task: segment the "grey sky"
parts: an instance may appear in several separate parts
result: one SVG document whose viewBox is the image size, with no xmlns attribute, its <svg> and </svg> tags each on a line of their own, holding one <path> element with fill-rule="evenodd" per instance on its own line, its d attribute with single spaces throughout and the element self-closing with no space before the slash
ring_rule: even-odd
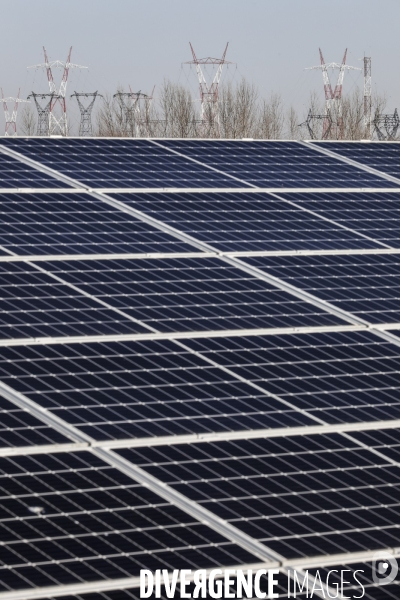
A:
<svg viewBox="0 0 400 600">
<path fill-rule="evenodd" d="M 6 95 L 14 95 L 20 85 L 25 96 L 31 91 L 47 91 L 47 81 L 44 73 L 27 72 L 26 66 L 43 61 L 42 46 L 46 46 L 51 59 L 65 60 L 69 46 L 73 46 L 72 62 L 90 66 L 89 74 L 76 72 L 71 75 L 68 93 L 76 89 L 88 91 L 114 92 L 117 85 L 131 85 L 134 90 L 150 91 L 154 84 L 160 85 L 164 77 L 196 86 L 195 72 L 181 63 L 191 58 L 188 43 L 192 42 L 198 56 L 220 56 L 227 41 L 231 44 L 227 58 L 238 64 L 227 72 L 228 79 L 244 77 L 256 84 L 264 96 L 273 90 L 281 93 L 286 104 L 293 103 L 300 112 L 306 111 L 310 89 L 323 93 L 321 73 L 304 71 L 304 67 L 318 64 L 318 46 L 322 47 L 327 62 L 341 60 L 345 47 L 349 47 L 348 64 L 361 67 L 360 59 L 365 53 L 372 56 L 373 88 L 388 94 L 388 109 L 400 107 L 400 86 L 398 68 L 398 25 L 400 18 L 400 0 L 67 0 L 15 0 L 8 4 L 7 18 L 3 23 L 0 41 L 2 61 L 0 83 Z M 363 83 L 361 72 L 346 76 L 345 91 Z"/>
</svg>

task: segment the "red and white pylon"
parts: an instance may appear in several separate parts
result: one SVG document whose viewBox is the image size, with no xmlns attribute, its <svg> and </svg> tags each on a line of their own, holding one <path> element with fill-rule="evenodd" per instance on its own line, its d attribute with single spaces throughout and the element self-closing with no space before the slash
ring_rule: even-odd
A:
<svg viewBox="0 0 400 600">
<path fill-rule="evenodd" d="M 200 115 L 201 122 L 207 129 L 214 128 L 215 132 L 219 135 L 219 109 L 218 105 L 219 93 L 219 85 L 222 73 L 223 65 L 232 63 L 225 60 L 228 47 L 227 42 L 222 58 L 219 59 L 210 57 L 198 59 L 191 43 L 189 43 L 192 52 L 193 60 L 184 64 L 195 64 L 199 84 L 201 108 Z M 201 65 L 219 65 L 211 84 L 207 83 Z"/>
<path fill-rule="evenodd" d="M 31 102 L 28 100 L 23 100 L 19 98 L 20 92 L 20 88 L 18 91 L 17 98 L 11 97 L 4 98 L 3 90 L 1 88 L 1 99 L 3 106 L 5 117 L 5 136 L 17 136 L 17 125 L 16 127 L 17 119 L 17 115 L 19 103 L 24 102 Z M 7 103 L 14 103 L 14 107 L 12 111 L 9 111 L 8 108 Z"/>
<path fill-rule="evenodd" d="M 346 49 L 341 63 L 325 63 L 321 49 L 319 49 L 320 59 L 320 65 L 309 68 L 309 70 L 313 70 L 317 69 L 322 71 L 325 99 L 325 113 L 326 117 L 323 124 L 323 140 L 330 123 L 330 117 L 335 119 L 339 128 L 339 136 L 340 138 L 343 131 L 342 104 L 342 96 L 345 70 L 361 70 L 358 68 L 346 65 L 347 49 Z M 328 69 L 335 70 L 339 70 L 338 79 L 333 91 L 332 88 L 329 76 Z"/>
<path fill-rule="evenodd" d="M 67 136 L 68 132 L 66 98 L 66 94 L 69 71 L 72 68 L 85 69 L 89 67 L 70 63 L 72 48 L 71 46 L 67 59 L 65 63 L 58 60 L 49 62 L 46 50 L 43 46 L 45 62 L 28 68 L 44 68 L 46 69 L 50 92 L 53 96 L 50 103 L 49 122 L 49 126 L 48 135 L 58 135 Z M 57 90 L 52 71 L 53 68 L 63 68 L 63 74 L 59 89 Z"/>
</svg>

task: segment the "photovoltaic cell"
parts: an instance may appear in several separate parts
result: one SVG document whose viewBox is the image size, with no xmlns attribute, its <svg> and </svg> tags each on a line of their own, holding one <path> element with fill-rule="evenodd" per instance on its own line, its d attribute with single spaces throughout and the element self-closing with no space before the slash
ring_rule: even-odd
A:
<svg viewBox="0 0 400 600">
<path fill-rule="evenodd" d="M 396 345 L 388 343 L 369 333 L 347 333 L 315 334 L 205 340 L 191 340 L 185 343 L 191 348 L 249 381 L 262 386 L 285 402 L 326 423 L 365 422 L 400 418 L 400 405 L 399 400 L 400 378 L 399 362 L 400 350 Z"/>
<path fill-rule="evenodd" d="M 195 331 L 204 330 L 336 324 L 342 323 L 339 318 L 274 287 L 267 283 L 215 258 L 195 259 L 149 259 L 114 261 L 83 261 L 40 263 L 45 269 L 93 297 L 121 310 L 147 327 L 160 331 Z"/>
<path fill-rule="evenodd" d="M 288 187 L 396 187 L 396 184 L 330 157 L 322 154 L 312 148 L 295 142 L 204 140 L 160 140 L 160 144 L 210 166 L 217 168 L 246 182 L 259 187 L 290 188 Z"/>
<path fill-rule="evenodd" d="M 206 568 L 224 565 L 228 566 L 257 560 L 203 524 L 198 522 L 92 454 L 83 452 L 78 454 L 43 455 L 0 459 L 1 539 L 2 566 L 0 565 L 0 591 L 24 589 L 49 585 L 96 581 L 115 578 L 138 576 L 141 568 L 156 569 L 161 563 L 166 569 L 183 568 Z"/>
<path fill-rule="evenodd" d="M 382 246 L 400 248 L 400 195 L 396 193 L 360 193 L 309 193 L 305 194 L 289 193 L 282 194 L 283 197 L 295 203 L 300 207 L 311 211 L 333 222 L 356 232 L 361 236 L 365 236 L 370 239 L 364 239 L 365 247 L 369 247 L 370 240 L 374 238 Z"/>
<path fill-rule="evenodd" d="M 379 245 L 337 225 L 310 214 L 298 207 L 289 204 L 266 193 L 208 193 L 138 193 L 114 194 L 115 198 L 139 210 L 224 252 L 235 251 L 329 249 L 377 248 Z"/>
<path fill-rule="evenodd" d="M 125 138 L 121 139 L 70 139 L 66 138 L 60 139 L 20 138 L 1 140 L 1 143 L 12 149 L 84 184 L 97 188 L 152 188 L 175 187 L 244 187 L 243 184 L 187 159 L 173 154 L 149 141 Z"/>
<path fill-rule="evenodd" d="M 394 143 L 383 143 L 375 142 L 371 143 L 359 142 L 313 142 L 317 145 L 349 159 L 356 161 L 368 167 L 374 168 L 394 177 L 400 177 L 400 148 L 398 144 Z"/>
<path fill-rule="evenodd" d="M 335 434 L 329 435 L 207 443 L 193 445 L 121 450 L 120 454 L 219 516 L 288 558 L 365 551 L 381 547 L 393 547 L 398 538 L 400 469 L 368 450 L 360 447 L 350 439 Z"/>
<path fill-rule="evenodd" d="M 314 424 L 308 416 L 288 407 L 259 389 L 253 387 L 173 342 L 131 342 L 106 344 L 20 347 L 0 349 L 0 379 L 35 402 L 94 438 L 101 440 L 249 429 Z"/>
<path fill-rule="evenodd" d="M 73 193 L 31 193 L 23 194 L 1 194 L 0 215 L 3 225 L 0 235 L 0 246 L 19 255 L 34 254 L 120 253 L 175 252 L 193 251 L 193 247 L 149 225 L 142 221 L 87 194 Z"/>
<path fill-rule="evenodd" d="M 387 323 L 400 321 L 400 255 L 362 255 L 356 256 L 347 255 L 343 256 L 309 256 L 246 258 L 246 262 L 278 278 L 320 298 L 371 323 Z"/>
<path fill-rule="evenodd" d="M 48 274 L 37 269 L 33 265 L 25 263 L 0 263 L 0 277 L 1 281 L 0 296 L 0 337 L 5 338 L 17 338 L 51 336 L 103 334 L 145 332 L 145 328 L 127 317 L 121 316 L 112 309 L 103 306 L 91 298 L 85 296 L 70 286 L 56 280 Z"/>
</svg>

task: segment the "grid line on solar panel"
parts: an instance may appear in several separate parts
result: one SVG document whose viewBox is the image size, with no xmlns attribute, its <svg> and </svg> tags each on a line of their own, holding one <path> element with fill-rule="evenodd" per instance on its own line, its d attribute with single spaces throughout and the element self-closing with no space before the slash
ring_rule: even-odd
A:
<svg viewBox="0 0 400 600">
<path fill-rule="evenodd" d="M 353 142 L 336 142 L 320 143 L 316 142 L 312 143 L 320 149 L 333 152 L 341 158 L 356 161 L 368 168 L 374 169 L 383 172 L 389 176 L 396 178 L 400 177 L 399 161 L 400 151 L 399 143 L 375 142 L 367 143 Z"/>
<path fill-rule="evenodd" d="M 380 245 L 370 238 L 356 234 L 343 224 L 337 224 L 317 214 L 310 214 L 300 206 L 293 205 L 285 199 L 266 193 L 253 194 L 244 193 L 216 193 L 196 193 L 191 194 L 181 193 L 156 195 L 151 193 L 143 194 L 111 194 L 117 199 L 203 242 L 207 243 L 222 252 L 268 250 L 339 249 L 376 248 Z"/>
<path fill-rule="evenodd" d="M 167 568 L 202 568 L 220 564 L 228 566 L 245 562 L 257 562 L 254 556 L 228 541 L 205 525 L 201 524 L 171 504 L 90 453 L 79 454 L 1 459 L 0 491 L 3 516 L 1 527 L 2 560 L 7 566 L 0 566 L 2 590 L 6 590 L 116 578 L 138 575 L 140 568 L 155 569 L 160 562 Z"/>
<path fill-rule="evenodd" d="M 398 520 L 400 475 L 400 467 L 392 465 L 368 450 L 357 447 L 357 442 L 338 436 L 318 436 L 302 438 L 214 443 L 194 446 L 123 450 L 119 453 L 180 492 L 288 558 L 370 550 L 381 547 L 396 546 L 400 524 Z"/>
<path fill-rule="evenodd" d="M 0 141 L 4 151 L 16 151 L 24 158 L 37 161 L 42 165 L 93 188 L 118 187 L 160 188 L 169 187 L 243 187 L 244 182 L 237 182 L 228 175 L 216 172 L 204 165 L 196 164 L 188 158 L 174 155 L 165 148 L 151 144 L 148 140 L 123 138 L 119 139 L 46 139 L 20 138 Z"/>
<path fill-rule="evenodd" d="M 338 181 L 343 182 L 343 187 L 398 187 L 399 181 L 388 181 L 383 174 L 368 173 L 360 167 L 343 163 L 340 157 L 327 156 L 319 152 L 317 148 L 297 142 L 279 142 L 263 141 L 253 142 L 234 140 L 176 140 L 160 140 L 152 143 L 196 160 L 205 165 L 211 166 L 240 179 L 255 187 L 338 187 Z"/>
<path fill-rule="evenodd" d="M 246 258 L 246 262 L 305 291 L 329 302 L 350 313 L 366 320 L 371 323 L 381 323 L 394 322 L 400 319 L 399 301 L 400 297 L 400 259 L 396 256 L 370 256 L 366 255 L 358 256 L 349 255 L 340 257 L 333 256 L 309 257 L 286 257 Z"/>
<path fill-rule="evenodd" d="M 127 252 L 159 252 L 174 251 L 183 252 L 192 250 L 192 246 L 177 239 L 135 217 L 113 207 L 88 194 L 49 194 L 34 193 L 30 194 L 1 194 L 0 216 L 4 226 L 0 234 L 0 245 L 7 251 L 23 254 L 47 254 Z"/>
</svg>

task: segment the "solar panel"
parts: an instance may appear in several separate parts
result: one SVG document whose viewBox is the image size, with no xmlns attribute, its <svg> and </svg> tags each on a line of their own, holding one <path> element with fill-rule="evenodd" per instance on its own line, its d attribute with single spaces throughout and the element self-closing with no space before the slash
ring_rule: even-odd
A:
<svg viewBox="0 0 400 600">
<path fill-rule="evenodd" d="M 73 193 L 57 193 L 1 194 L 0 215 L 3 225 L 0 235 L 0 245 L 9 252 L 14 252 L 20 255 L 57 254 L 118 253 L 179 252 L 192 251 L 193 247 L 171 236 L 124 212 L 106 204 L 89 194 Z M 6 253 L 0 249 L 1 254 Z"/>
<path fill-rule="evenodd" d="M 400 248 L 400 196 L 396 193 L 368 193 L 358 192 L 357 194 L 351 193 L 314 193 L 300 194 L 294 193 L 282 194 L 282 196 L 300 207 L 314 212 L 321 216 L 356 232 L 360 235 L 367 236 L 369 240 L 374 239 L 380 246 Z"/>
<path fill-rule="evenodd" d="M 130 317 L 139 320 L 141 324 L 153 331 L 189 331 L 250 328 L 339 324 L 340 319 L 261 280 L 215 258 L 173 259 L 106 261 L 44 263 L 43 268 L 67 283 L 76 286 L 94 299 L 106 302 L 108 306 L 121 310 Z"/>
<path fill-rule="evenodd" d="M 385 180 L 376 175 L 359 170 L 353 166 L 342 163 L 334 158 L 318 153 L 312 148 L 292 142 L 221 140 L 173 140 L 160 140 L 158 144 L 227 173 L 249 184 L 260 187 L 287 188 L 310 187 L 396 187 L 396 183 Z"/>
<path fill-rule="evenodd" d="M 400 151 L 399 145 L 395 143 L 378 143 L 374 142 L 370 143 L 360 142 L 323 142 L 325 143 L 312 142 L 316 145 L 327 149 L 349 159 L 354 160 L 368 167 L 374 168 L 394 177 L 400 177 L 400 169 L 399 165 Z"/>
<path fill-rule="evenodd" d="M 350 439 L 328 435 L 322 436 L 250 441 L 223 442 L 182 446 L 118 451 L 172 487 L 288 558 L 362 551 L 378 547 L 393 547 L 398 540 L 400 467 L 386 464 L 384 459 L 365 449 L 360 448 Z"/>
<path fill-rule="evenodd" d="M 1 600 L 17 589 L 25 600 L 59 598 L 89 600 L 137 600 L 139 569 L 218 568 L 276 563 L 281 565 L 279 592 L 285 598 L 288 565 L 341 568 L 365 567 L 366 598 L 378 600 L 382 588 L 372 582 L 371 559 L 375 550 L 398 547 L 400 466 L 399 335 L 366 328 L 368 323 L 398 326 L 398 189 L 396 182 L 318 152 L 314 146 L 288 142 L 200 140 L 37 139 L 2 139 L 2 152 L 18 165 L 8 190 L 0 192 L 0 211 L 4 226 L 0 234 L 0 408 Z M 11 192 L 15 182 L 23 189 L 29 169 L 39 177 L 37 190 Z M 272 194 L 253 187 L 308 188 L 306 193 Z M 397 598 L 397 587 L 385 586 L 384 600 Z M 130 193 L 107 195 L 104 188 L 130 189 Z M 65 175 L 75 179 L 75 190 L 60 183 Z M 238 258 L 225 252 L 260 254 Z M 103 191 L 81 190 L 86 185 Z M 43 165 L 39 172 L 31 158 Z M 322 194 L 320 187 L 336 189 Z"/>
<path fill-rule="evenodd" d="M 280 402 L 265 391 L 244 382 L 175 343 L 165 342 L 138 342 L 83 345 L 23 347 L 0 349 L 0 374 L 1 380 L 48 410 L 72 424 L 81 431 L 99 440 L 185 434 L 313 424 L 313 420 Z M 13 367 L 10 373 L 10 361 Z"/>
<path fill-rule="evenodd" d="M 213 360 L 218 364 L 250 382 L 261 385 L 271 393 L 310 416 L 331 423 L 374 421 L 400 417 L 399 391 L 400 381 L 399 360 L 400 348 L 369 333 L 331 333 L 304 335 L 277 336 L 185 341 L 187 346 Z"/>
<path fill-rule="evenodd" d="M 0 263 L 1 286 L 0 291 L 0 334 L 2 338 L 16 339 L 33 337 L 93 334 L 107 334 L 141 332 L 147 331 L 144 326 L 125 316 L 116 314 L 114 310 L 83 294 L 69 285 L 56 279 L 35 265 L 15 263 Z"/>
<path fill-rule="evenodd" d="M 45 455 L 0 459 L 0 493 L 3 518 L 1 524 L 1 547 L 3 566 L 0 565 L 0 591 L 6 591 L 101 580 L 138 576 L 141 567 L 154 568 L 161 562 L 168 568 L 199 568 L 212 565 L 232 565 L 255 562 L 255 557 L 226 540 L 204 524 L 200 523 L 90 453 Z"/>
<path fill-rule="evenodd" d="M 375 241 L 366 239 L 332 221 L 328 222 L 316 215 L 311 215 L 300 206 L 294 206 L 278 198 L 266 193 L 227 193 L 196 193 L 129 193 L 112 195 L 117 199 L 132 207 L 198 239 L 224 252 L 253 251 L 268 251 L 314 249 L 322 250 L 339 249 L 376 248 L 380 246 Z"/>
<path fill-rule="evenodd" d="M 29 138 L 7 139 L 3 138 L 0 143 L 6 147 L 18 152 L 84 184 L 97 188 L 125 188 L 202 187 L 243 187 L 243 183 L 238 182 L 226 175 L 220 174 L 185 158 L 177 156 L 158 146 L 153 145 L 148 140 L 122 139 L 52 139 Z"/>
<path fill-rule="evenodd" d="M 246 262 L 337 306 L 371 323 L 387 323 L 400 321 L 400 255 L 371 255 L 366 254 L 355 256 L 348 255 L 342 256 L 303 256 L 247 258 Z"/>
</svg>

